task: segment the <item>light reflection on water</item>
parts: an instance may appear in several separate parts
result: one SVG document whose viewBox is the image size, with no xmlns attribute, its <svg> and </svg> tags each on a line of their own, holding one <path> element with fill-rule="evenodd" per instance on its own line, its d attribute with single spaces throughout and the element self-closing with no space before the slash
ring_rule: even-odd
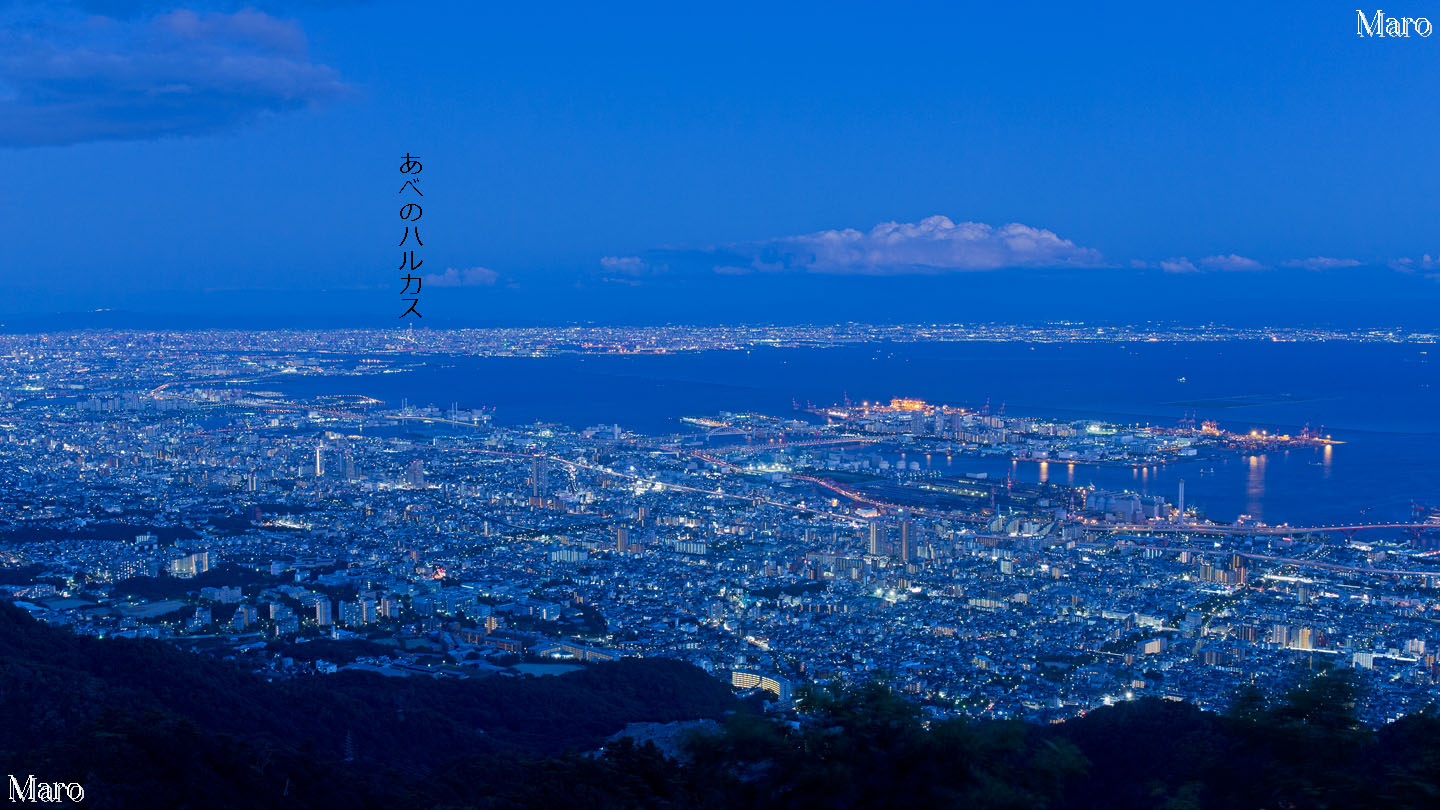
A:
<svg viewBox="0 0 1440 810">
<path fill-rule="evenodd" d="M 1257 519 L 1264 520 L 1263 507 L 1265 492 L 1265 476 L 1267 461 L 1267 455 L 1249 455 L 1248 460 L 1248 470 L 1246 478 L 1246 503 L 1247 513 Z"/>
<path fill-rule="evenodd" d="M 1116 491 L 1125 490 L 1162 497 L 1173 504 L 1178 502 L 1179 479 L 1186 479 L 1186 504 L 1217 520 L 1230 521 L 1242 513 L 1269 522 L 1284 521 L 1299 525 L 1306 520 L 1316 524 L 1358 518 L 1364 506 L 1336 504 L 1313 494 L 1322 481 L 1343 468 L 1336 458 L 1349 458 L 1348 447 L 1326 447 L 1216 456 L 1169 464 L 1138 466 L 1086 463 L 1049 459 L 1021 459 L 947 454 L 946 464 L 933 467 L 937 474 L 953 476 L 986 472 L 991 480 L 1013 477 L 1017 482 L 1059 484 Z M 1272 502 L 1278 491 L 1291 508 L 1277 510 Z M 878 456 L 896 461 L 902 454 L 881 452 Z M 1306 501 L 1307 509 L 1292 508 L 1298 501 Z M 1060 476 L 1057 464 L 1064 464 L 1064 475 Z M 1311 514 L 1320 509 L 1326 514 Z"/>
</svg>

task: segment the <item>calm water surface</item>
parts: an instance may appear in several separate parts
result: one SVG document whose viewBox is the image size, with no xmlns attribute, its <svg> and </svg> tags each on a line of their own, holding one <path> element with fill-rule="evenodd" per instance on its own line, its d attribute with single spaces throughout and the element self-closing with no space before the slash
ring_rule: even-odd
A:
<svg viewBox="0 0 1440 810">
<path fill-rule="evenodd" d="M 1345 343 L 1036 344 L 972 343 L 867 345 L 821 349 L 762 349 L 680 355 L 529 358 L 460 358 L 438 361 L 409 373 L 367 377 L 287 380 L 282 388 L 295 394 L 362 393 L 394 403 L 495 407 L 499 423 L 559 422 L 577 426 L 611 423 L 651 433 L 676 432 L 679 417 L 743 409 L 784 416 L 795 402 L 825 404 L 908 396 L 949 404 L 1006 406 L 1006 413 L 1072 419 L 1099 417 L 1126 423 L 1172 424 L 1188 412 L 1235 430 L 1258 428 L 1294 432 L 1307 423 L 1346 442 L 1329 450 L 1293 450 L 1137 470 L 940 456 L 913 459 L 951 472 L 1012 473 L 1022 480 L 1085 484 L 1174 496 L 1179 479 L 1186 479 L 1187 502 L 1224 521 L 1245 513 L 1268 521 L 1313 524 L 1407 518 L 1412 500 L 1440 506 L 1436 483 L 1440 468 L 1440 370 L 1428 346 Z"/>
</svg>

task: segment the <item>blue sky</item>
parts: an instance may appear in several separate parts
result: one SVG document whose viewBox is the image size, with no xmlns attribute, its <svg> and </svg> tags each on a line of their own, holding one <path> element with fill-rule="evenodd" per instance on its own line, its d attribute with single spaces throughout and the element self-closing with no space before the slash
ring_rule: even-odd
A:
<svg viewBox="0 0 1440 810">
<path fill-rule="evenodd" d="M 1125 4 L 716 4 L 699 11 L 668 5 L 553 4 L 527 9 L 483 3 L 29 3 L 0 1 L 0 153 L 7 169 L 5 312 L 18 317 L 102 308 L 234 322 L 390 324 L 399 312 L 398 157 L 408 151 L 425 158 L 424 326 L 557 321 L 899 320 L 1076 318 L 1427 323 L 1440 298 L 1440 38 L 1357 39 L 1355 7 L 1330 2 Z M 1440 1 L 1412 0 L 1385 13 L 1440 18 Z"/>
</svg>

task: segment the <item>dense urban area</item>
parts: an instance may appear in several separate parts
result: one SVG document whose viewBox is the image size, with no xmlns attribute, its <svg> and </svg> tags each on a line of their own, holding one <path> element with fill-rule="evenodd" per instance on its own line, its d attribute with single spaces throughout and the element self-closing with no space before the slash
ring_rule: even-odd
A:
<svg viewBox="0 0 1440 810">
<path fill-rule="evenodd" d="M 1298 669 L 1352 669 L 1365 686 L 1361 717 L 1378 725 L 1431 704 L 1440 680 L 1440 519 L 1420 507 L 1406 524 L 1301 526 L 1213 522 L 1185 503 L 1183 487 L 1166 497 L 1075 485 L 1077 465 L 1153 468 L 1173 461 L 1333 443 L 1329 435 L 1233 433 L 1200 419 L 1159 427 L 1049 418 L 911 399 L 798 407 L 791 413 L 678 413 L 680 432 L 648 436 L 617 425 L 502 424 L 486 409 L 349 396 L 293 397 L 266 384 L 281 377 L 401 373 L 416 352 L 470 354 L 657 352 L 887 340 L 1324 340 L 1335 334 L 1047 326 L 1044 338 L 1018 327 L 880 327 L 228 333 L 86 332 L 0 336 L 0 594 L 37 618 L 91 637 L 151 637 L 282 680 L 358 669 L 411 678 L 509 678 L 565 672 L 591 662 L 639 657 L 683 660 L 783 707 L 802 683 L 885 681 L 934 715 L 1056 721 L 1147 695 L 1223 709 L 1246 684 L 1268 683 Z M 987 473 L 937 472 L 922 457 L 1023 459 L 1054 471 L 1036 484 Z M 1434 336 L 1378 331 L 1346 339 L 1429 342 Z"/>
</svg>

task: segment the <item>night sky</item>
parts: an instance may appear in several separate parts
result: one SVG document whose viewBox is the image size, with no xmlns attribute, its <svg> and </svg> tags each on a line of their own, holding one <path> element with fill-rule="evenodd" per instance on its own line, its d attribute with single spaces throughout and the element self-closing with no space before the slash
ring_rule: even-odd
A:
<svg viewBox="0 0 1440 810">
<path fill-rule="evenodd" d="M 838 4 L 682 4 L 300 3 L 0 2 L 0 156 L 5 167 L 3 317 L 14 323 L 165 325 L 394 325 L 400 309 L 399 157 L 409 151 L 424 158 L 423 326 L 561 322 L 1029 320 L 1064 319 L 1440 325 L 1440 38 L 1357 38 L 1355 6 L 1332 3 Z M 1440 17 L 1440 3 L 1411 0 L 1386 14 Z M 100 307 L 120 314 L 75 317 Z"/>
</svg>

